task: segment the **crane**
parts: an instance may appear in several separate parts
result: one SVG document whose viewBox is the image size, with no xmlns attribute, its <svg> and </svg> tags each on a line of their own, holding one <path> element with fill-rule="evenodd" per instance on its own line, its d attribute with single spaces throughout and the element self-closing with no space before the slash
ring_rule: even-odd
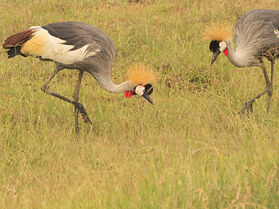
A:
<svg viewBox="0 0 279 209">
<path fill-rule="evenodd" d="M 260 66 L 264 75 L 266 86 L 264 90 L 253 98 L 247 101 L 240 112 L 244 113 L 245 110 L 253 112 L 252 106 L 256 99 L 258 99 L 265 94 L 268 94 L 267 105 L 267 114 L 270 110 L 273 87 L 273 73 L 275 60 L 279 55 L 279 10 L 256 9 L 249 11 L 240 17 L 234 27 L 234 40 L 236 44 L 236 49 L 235 51 L 232 39 L 232 31 L 229 25 L 225 23 L 222 25 L 215 24 L 217 25 L 208 28 L 205 34 L 204 38 L 211 41 L 209 48 L 213 55 L 211 61 L 212 65 L 222 51 L 234 66 L 241 68 L 243 67 Z M 263 57 L 267 58 L 271 63 L 270 78 L 268 74 L 263 61 Z"/>
<path fill-rule="evenodd" d="M 140 95 L 153 105 L 153 102 L 150 96 L 153 91 L 153 87 L 151 83 L 155 79 L 155 75 L 151 68 L 146 68 L 142 65 L 134 65 L 128 69 L 128 76 L 126 81 L 120 84 L 114 84 L 112 80 L 112 66 L 116 51 L 115 46 L 111 38 L 105 33 L 96 27 L 80 22 L 59 22 L 41 26 L 33 26 L 25 30 L 12 35 L 6 39 L 2 46 L 6 51 L 9 59 L 17 55 L 37 57 L 42 60 L 52 61 L 56 63 L 56 67 L 48 80 L 42 85 L 41 90 L 47 94 L 51 95 L 74 105 L 75 119 L 75 129 L 77 133 L 79 132 L 78 119 L 78 114 L 81 113 L 84 122 L 92 124 L 87 112 L 83 105 L 79 101 L 79 94 L 82 78 L 85 71 L 93 76 L 101 87 L 110 92 L 115 93 L 125 92 L 125 97 L 129 98 L 134 95 Z M 73 100 L 56 93 L 50 89 L 48 85 L 58 72 L 64 69 L 75 69 L 79 71 L 78 78 L 73 96 Z"/>
</svg>

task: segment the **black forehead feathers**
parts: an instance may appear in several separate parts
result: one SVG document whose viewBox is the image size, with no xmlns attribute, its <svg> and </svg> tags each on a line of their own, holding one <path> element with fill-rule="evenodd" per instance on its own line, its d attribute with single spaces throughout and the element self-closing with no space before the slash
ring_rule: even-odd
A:
<svg viewBox="0 0 279 209">
<path fill-rule="evenodd" d="M 215 40 L 211 41 L 209 48 L 211 52 L 215 52 L 219 47 L 219 41 Z"/>
<path fill-rule="evenodd" d="M 145 93 L 146 91 L 148 95 L 151 95 L 153 92 L 153 88 L 151 84 L 146 84 L 145 87 Z"/>
</svg>

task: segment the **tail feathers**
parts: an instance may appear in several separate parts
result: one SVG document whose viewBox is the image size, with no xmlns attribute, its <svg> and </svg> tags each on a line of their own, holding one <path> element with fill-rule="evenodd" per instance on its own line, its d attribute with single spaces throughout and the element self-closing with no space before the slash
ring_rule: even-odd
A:
<svg viewBox="0 0 279 209">
<path fill-rule="evenodd" d="M 21 46 L 15 46 L 17 47 L 12 47 L 7 51 L 5 52 L 8 54 L 8 58 L 11 58 L 16 56 L 17 55 L 21 55 L 25 57 L 27 57 L 23 54 L 22 54 L 20 50 L 21 50 Z"/>
</svg>

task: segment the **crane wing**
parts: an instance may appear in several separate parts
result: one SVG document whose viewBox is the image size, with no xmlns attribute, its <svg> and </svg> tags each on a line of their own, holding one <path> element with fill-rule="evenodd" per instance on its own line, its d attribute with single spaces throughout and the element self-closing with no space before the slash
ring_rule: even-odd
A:
<svg viewBox="0 0 279 209">
<path fill-rule="evenodd" d="M 59 53 L 64 49 L 66 51 L 58 62 L 65 64 L 71 64 L 82 61 L 87 58 L 95 55 L 98 53 L 103 53 L 110 57 L 111 61 L 113 61 L 115 54 L 115 47 L 111 39 L 103 32 L 97 28 L 93 26 L 84 23 L 74 22 L 61 22 L 47 25 L 42 27 L 42 29 L 46 30 L 50 36 L 55 37 L 57 45 L 60 49 L 54 50 Z M 65 62 L 65 59 L 69 61 Z"/>
<path fill-rule="evenodd" d="M 273 49 L 277 50 L 279 47 L 279 40 L 277 32 L 279 28 L 279 10 L 274 10 L 256 9 L 258 10 L 253 10 L 246 13 L 239 19 L 235 26 L 234 33 L 234 38 L 237 45 L 236 52 L 241 53 L 247 57 L 255 57 L 264 53 L 268 50 Z"/>
<path fill-rule="evenodd" d="M 27 30 L 17 33 L 9 37 L 3 44 L 3 48 L 9 49 L 7 52 L 10 58 L 18 55 L 39 57 L 43 59 L 51 60 L 66 65 L 74 65 L 82 62 L 87 58 L 93 57 L 100 53 L 102 59 L 96 60 L 109 63 L 111 67 L 115 54 L 115 47 L 113 41 L 104 32 L 93 26 L 84 23 L 74 22 L 61 22 L 59 23 L 55 23 L 40 27 L 41 26 L 32 27 Z"/>
</svg>

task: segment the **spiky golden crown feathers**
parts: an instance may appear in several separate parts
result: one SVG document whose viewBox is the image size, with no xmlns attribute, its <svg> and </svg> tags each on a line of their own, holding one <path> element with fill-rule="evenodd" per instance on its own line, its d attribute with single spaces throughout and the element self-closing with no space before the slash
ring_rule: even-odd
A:
<svg viewBox="0 0 279 209">
<path fill-rule="evenodd" d="M 155 82 L 157 80 L 157 76 L 153 69 L 152 68 L 148 66 L 144 66 L 143 64 L 135 64 L 128 68 L 127 73 L 127 80 L 128 80 L 134 85 L 138 85 L 140 84 L 145 85 L 149 83 Z"/>
<path fill-rule="evenodd" d="M 216 40 L 225 41 L 232 38 L 233 34 L 233 28 L 231 24 L 227 22 L 217 22 L 219 23 L 214 23 L 209 26 L 206 27 L 203 35 L 203 39 L 206 40 Z"/>
</svg>

